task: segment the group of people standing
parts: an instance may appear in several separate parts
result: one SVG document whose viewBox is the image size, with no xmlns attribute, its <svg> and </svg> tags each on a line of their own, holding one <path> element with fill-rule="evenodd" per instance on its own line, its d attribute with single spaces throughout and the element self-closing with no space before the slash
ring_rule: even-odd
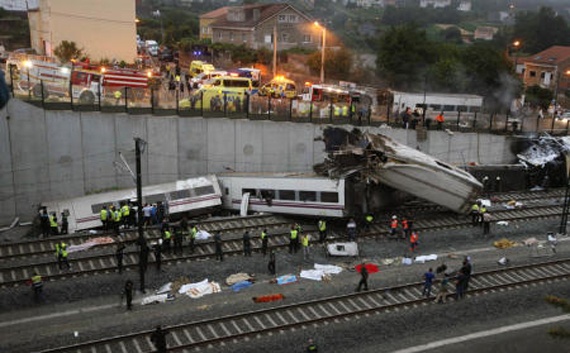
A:
<svg viewBox="0 0 570 353">
<path fill-rule="evenodd" d="M 472 224 L 474 226 L 479 226 L 483 227 L 483 234 L 485 235 L 490 233 L 490 225 L 492 221 L 492 216 L 489 212 L 486 207 L 481 201 L 477 201 L 477 202 L 473 204 L 470 211 Z"/>
<path fill-rule="evenodd" d="M 466 292 L 472 275 L 472 268 L 471 259 L 468 255 L 463 261 L 460 269 L 454 274 L 446 272 L 447 268 L 445 264 L 440 265 L 436 270 L 436 274 L 431 267 L 423 276 L 423 286 L 422 295 L 430 299 L 433 284 L 436 282 L 436 277 L 438 274 L 443 276 L 440 282 L 439 289 L 434 301 L 441 304 L 445 303 L 447 299 L 452 293 L 452 283 L 455 282 L 455 294 L 453 295 L 456 300 L 464 298 Z"/>
<path fill-rule="evenodd" d="M 67 214 L 65 212 L 61 212 L 61 222 L 58 222 L 58 220 L 56 212 L 48 212 L 47 208 L 43 207 L 39 211 L 40 225 L 40 229 L 42 237 L 46 238 L 50 236 L 68 234 L 68 228 L 69 226 Z"/>
</svg>

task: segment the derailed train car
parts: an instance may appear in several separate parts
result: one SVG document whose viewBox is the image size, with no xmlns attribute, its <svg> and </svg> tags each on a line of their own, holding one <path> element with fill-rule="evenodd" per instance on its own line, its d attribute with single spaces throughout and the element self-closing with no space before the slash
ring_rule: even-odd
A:
<svg viewBox="0 0 570 353">
<path fill-rule="evenodd" d="M 142 187 L 143 205 L 147 203 L 151 204 L 161 202 L 166 205 L 169 214 L 192 213 L 204 213 L 219 208 L 221 204 L 221 192 L 218 180 L 214 174 L 166 183 Z M 101 226 L 100 212 L 103 207 L 112 205 L 119 209 L 121 202 L 136 202 L 137 196 L 136 188 L 94 194 L 70 199 L 42 203 L 42 207 L 46 208 L 48 212 L 55 212 L 58 216 L 63 212 L 68 215 L 69 231 L 72 232 L 95 228 Z"/>
<path fill-rule="evenodd" d="M 320 174 L 329 176 L 334 178 L 340 176 L 351 176 L 363 183 L 383 184 L 437 204 L 459 213 L 467 213 L 471 205 L 482 189 L 482 184 L 473 176 L 467 172 L 393 140 L 387 136 L 361 132 L 357 130 L 350 132 L 340 128 L 327 128 L 324 133 L 324 140 L 329 153 L 324 163 L 315 166 L 315 170 Z"/>
</svg>

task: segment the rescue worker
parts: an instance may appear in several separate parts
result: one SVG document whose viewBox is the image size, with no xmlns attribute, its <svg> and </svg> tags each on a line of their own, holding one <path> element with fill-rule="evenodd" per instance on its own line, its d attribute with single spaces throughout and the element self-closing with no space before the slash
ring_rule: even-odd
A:
<svg viewBox="0 0 570 353">
<path fill-rule="evenodd" d="M 157 353 L 166 353 L 167 351 L 166 334 L 168 333 L 162 329 L 160 325 L 155 328 L 157 329 L 151 334 L 151 335 L 150 339 L 154 346 L 155 346 L 156 350 Z"/>
<path fill-rule="evenodd" d="M 177 227 L 174 231 L 174 253 L 182 255 L 183 251 L 183 243 L 184 235 L 181 228 Z"/>
<path fill-rule="evenodd" d="M 480 206 L 478 201 L 471 206 L 471 211 L 470 211 L 472 223 L 473 226 L 475 226 L 478 224 L 480 215 Z"/>
<path fill-rule="evenodd" d="M 122 92 L 120 90 L 116 90 L 113 94 L 115 99 L 115 105 L 119 105 L 122 97 Z"/>
<path fill-rule="evenodd" d="M 369 232 L 370 230 L 370 228 L 374 221 L 374 217 L 373 214 L 369 213 L 365 215 L 365 231 Z"/>
<path fill-rule="evenodd" d="M 327 229 L 326 220 L 322 219 L 321 218 L 318 222 L 319 238 L 320 243 L 322 243 L 326 241 L 327 233 Z"/>
<path fill-rule="evenodd" d="M 119 273 L 122 273 L 123 267 L 123 265 L 124 251 L 126 247 L 123 243 L 119 243 L 117 247 L 115 255 L 116 257 L 117 262 L 117 266 Z"/>
<path fill-rule="evenodd" d="M 68 234 L 68 229 L 69 225 L 67 216 L 65 212 L 61 212 L 61 219 L 62 217 L 61 224 L 61 234 Z"/>
<path fill-rule="evenodd" d="M 167 227 L 166 227 L 163 232 L 162 239 L 163 237 L 163 245 L 165 252 L 171 253 L 171 246 L 172 234 L 169 228 Z"/>
<path fill-rule="evenodd" d="M 125 284 L 123 295 L 127 298 L 126 299 L 127 310 L 132 310 L 132 306 L 133 292 L 134 284 L 131 280 L 127 280 Z"/>
<path fill-rule="evenodd" d="M 445 120 L 443 111 L 437 115 L 435 119 L 437 124 L 437 130 L 442 130 L 443 124 Z"/>
<path fill-rule="evenodd" d="M 414 231 L 413 231 L 410 236 L 410 251 L 413 252 L 417 249 L 418 245 L 418 239 L 419 241 L 418 233 Z"/>
<path fill-rule="evenodd" d="M 398 220 L 396 215 L 393 215 L 390 224 L 390 235 L 393 237 L 397 236 L 398 226 Z"/>
<path fill-rule="evenodd" d="M 308 341 L 308 345 L 306 351 L 306 352 L 311 353 L 318 352 L 318 348 L 313 339 L 309 339 Z"/>
<path fill-rule="evenodd" d="M 308 234 L 303 234 L 301 237 L 301 243 L 303 251 L 303 259 L 308 259 L 310 256 L 310 247 L 309 249 L 310 235 Z"/>
<path fill-rule="evenodd" d="M 156 267 L 157 271 L 160 271 L 161 269 L 162 257 L 162 245 L 163 241 L 162 238 L 159 238 L 157 242 L 153 247 L 153 250 L 155 258 Z"/>
<path fill-rule="evenodd" d="M 275 275 L 276 273 L 276 259 L 275 250 L 271 250 L 270 253 L 268 265 L 268 270 L 271 275 Z"/>
<path fill-rule="evenodd" d="M 109 215 L 106 206 L 103 206 L 100 212 L 100 218 L 104 230 L 107 230 L 108 226 L 108 221 Z"/>
<path fill-rule="evenodd" d="M 218 231 L 214 236 L 216 258 L 216 260 L 223 261 L 223 251 L 222 246 L 223 242 L 221 236 L 221 235 Z"/>
<path fill-rule="evenodd" d="M 479 220 L 479 225 L 481 226 L 483 225 L 484 217 L 484 216 L 487 211 L 486 206 L 483 204 L 481 204 L 479 208 L 479 217 L 478 222 Z"/>
<path fill-rule="evenodd" d="M 263 256 L 265 256 L 267 252 L 268 244 L 268 238 L 267 229 L 263 229 L 260 236 L 262 243 L 261 251 L 262 251 Z"/>
<path fill-rule="evenodd" d="M 362 286 L 364 286 L 364 290 L 367 291 L 368 289 L 368 275 L 369 277 L 368 271 L 366 267 L 366 263 L 364 262 L 362 262 L 360 270 L 361 278 L 359 282 L 358 286 L 356 290 L 358 292 L 360 291 Z"/>
<path fill-rule="evenodd" d="M 124 229 L 128 229 L 130 226 L 130 208 L 126 202 L 122 202 L 121 209 L 121 219 L 122 217 Z"/>
<path fill-rule="evenodd" d="M 407 219 L 407 218 L 404 217 L 401 222 L 403 233 L 403 237 L 406 238 L 410 236 L 410 225 Z"/>
<path fill-rule="evenodd" d="M 251 240 L 250 236 L 249 231 L 245 231 L 244 235 L 243 236 L 243 248 L 244 256 L 249 257 L 251 257 L 251 251 L 252 253 L 251 246 Z"/>
<path fill-rule="evenodd" d="M 190 248 L 191 253 L 194 253 L 195 247 L 195 241 L 197 236 L 198 230 L 197 226 L 195 223 L 190 230 L 189 236 Z"/>
<path fill-rule="evenodd" d="M 41 276 L 36 272 L 34 272 L 32 278 L 31 276 L 31 281 L 32 289 L 34 293 L 34 299 L 37 303 L 43 300 L 43 281 Z"/>
<path fill-rule="evenodd" d="M 49 217 L 50 227 L 50 231 L 51 235 L 58 235 L 59 233 L 57 219 L 56 213 L 54 211 Z"/>
<path fill-rule="evenodd" d="M 41 227 L 42 235 L 45 238 L 49 237 L 50 231 L 50 223 L 49 216 L 46 209 L 44 208 L 43 208 L 40 213 L 40 223 Z"/>
<path fill-rule="evenodd" d="M 120 226 L 122 223 L 122 211 L 119 209 L 114 209 L 114 215 L 113 219 L 114 223 L 113 225 L 114 227 L 115 233 L 118 237 L 120 234 Z"/>
<path fill-rule="evenodd" d="M 67 267 L 67 269 L 70 269 L 71 267 L 68 261 L 68 259 L 67 244 L 63 242 L 63 240 L 61 241 L 55 245 L 56 253 L 58 264 L 59 269 L 62 270 L 62 266 L 64 263 Z"/>
<path fill-rule="evenodd" d="M 296 226 L 292 226 L 290 231 L 290 235 L 289 252 L 291 255 L 293 252 L 297 253 L 298 249 L 298 230 L 294 227 Z"/>
</svg>

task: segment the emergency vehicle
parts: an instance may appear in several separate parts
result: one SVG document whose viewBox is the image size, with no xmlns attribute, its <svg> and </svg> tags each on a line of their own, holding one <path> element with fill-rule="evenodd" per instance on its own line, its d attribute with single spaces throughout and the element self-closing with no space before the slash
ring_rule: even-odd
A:
<svg viewBox="0 0 570 353">
<path fill-rule="evenodd" d="M 24 91 L 30 91 L 36 97 L 46 98 L 51 95 L 63 97 L 71 95 L 82 104 L 93 104 L 99 96 L 104 97 L 107 92 L 113 92 L 128 87 L 134 89 L 130 97 L 137 98 L 149 88 L 151 78 L 155 78 L 154 72 L 129 69 L 110 69 L 93 65 L 83 62 L 74 62 L 64 65 L 59 64 L 54 57 L 33 55 L 17 54 L 12 56 L 7 60 L 6 69 L 13 81 L 15 87 Z"/>
<path fill-rule="evenodd" d="M 129 97 L 134 99 L 141 98 L 145 95 L 152 84 L 152 79 L 156 78 L 152 70 L 144 71 L 122 68 L 115 69 L 103 67 L 93 66 L 83 63 L 78 63 L 71 73 L 71 84 L 73 97 L 79 100 L 80 104 L 93 104 L 98 96 L 104 97 L 107 94 L 117 91 L 122 91 L 127 87 L 131 89 Z"/>
<path fill-rule="evenodd" d="M 64 96 L 68 93 L 69 87 L 69 81 L 71 69 L 70 66 L 63 66 L 57 62 L 55 58 L 45 56 L 24 54 L 12 54 L 6 61 L 6 73 L 8 78 L 12 80 L 11 84 L 16 88 L 23 91 L 30 91 L 36 97 L 42 97 L 42 93 L 45 99 L 48 95 Z M 42 84 L 43 86 L 43 94 L 42 91 Z"/>
<path fill-rule="evenodd" d="M 296 85 L 295 82 L 282 76 L 277 76 L 269 82 L 264 85 L 259 89 L 258 94 L 262 96 L 266 96 L 268 95 L 274 98 L 279 98 L 283 97 L 291 99 L 296 97 L 297 95 Z"/>
</svg>

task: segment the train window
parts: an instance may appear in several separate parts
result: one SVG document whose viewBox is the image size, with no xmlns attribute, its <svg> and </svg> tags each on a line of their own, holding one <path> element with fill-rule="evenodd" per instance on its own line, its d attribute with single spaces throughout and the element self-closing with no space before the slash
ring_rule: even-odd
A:
<svg viewBox="0 0 570 353">
<path fill-rule="evenodd" d="M 242 195 L 248 193 L 249 193 L 250 197 L 255 197 L 257 194 L 257 190 L 255 189 L 244 188 L 246 189 L 242 189 Z"/>
<path fill-rule="evenodd" d="M 457 111 L 463 112 L 467 112 L 468 108 L 468 107 L 464 105 L 459 105 L 461 106 L 457 106 Z"/>
<path fill-rule="evenodd" d="M 272 190 L 268 190 L 262 189 L 261 191 L 260 189 L 261 198 L 266 199 L 273 199 L 274 197 L 274 191 Z"/>
<path fill-rule="evenodd" d="M 91 205 L 92 213 L 95 214 L 99 214 L 103 206 L 108 206 L 109 204 L 107 201 L 106 203 L 102 203 L 96 204 Z"/>
<path fill-rule="evenodd" d="M 444 105 L 442 110 L 445 111 L 455 111 L 456 109 L 456 107 L 452 105 Z"/>
<path fill-rule="evenodd" d="M 194 192 L 196 196 L 202 196 L 212 194 L 216 193 L 215 192 L 214 188 L 212 185 L 208 185 L 206 186 L 198 187 L 193 189 Z"/>
<path fill-rule="evenodd" d="M 229 189 L 230 188 L 226 187 L 224 188 L 224 192 L 226 196 L 229 195 Z"/>
<path fill-rule="evenodd" d="M 306 202 L 309 201 L 316 201 L 317 199 L 316 195 L 317 196 L 316 192 L 312 191 L 300 191 L 299 193 L 299 197 L 300 201 Z"/>
<path fill-rule="evenodd" d="M 161 193 L 159 194 L 148 195 L 144 196 L 145 203 L 153 204 L 158 202 L 159 201 L 163 202 L 166 198 L 165 199 L 165 194 Z"/>
<path fill-rule="evenodd" d="M 337 203 L 339 202 L 339 198 L 338 193 L 334 192 L 321 192 L 321 202 L 326 203 Z"/>
<path fill-rule="evenodd" d="M 284 200 L 296 200 L 295 191 L 293 190 L 279 190 L 279 199 Z"/>
<path fill-rule="evenodd" d="M 190 193 L 189 190 L 185 189 L 183 190 L 179 190 L 172 192 L 170 192 L 170 200 L 177 200 L 190 197 Z"/>
</svg>

